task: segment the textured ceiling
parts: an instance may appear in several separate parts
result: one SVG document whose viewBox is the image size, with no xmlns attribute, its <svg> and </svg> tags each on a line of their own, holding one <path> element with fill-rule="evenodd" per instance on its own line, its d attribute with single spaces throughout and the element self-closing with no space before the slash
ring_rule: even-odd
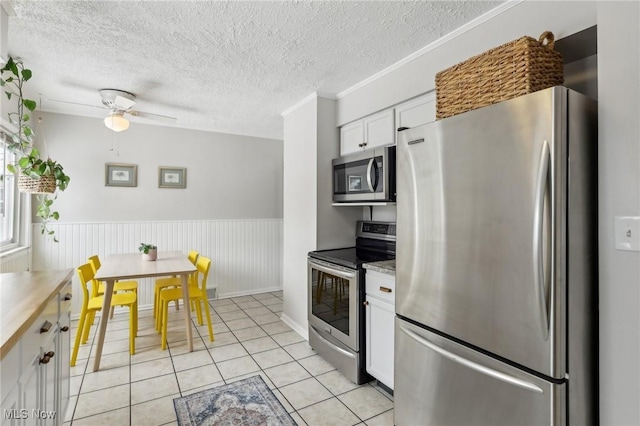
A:
<svg viewBox="0 0 640 426">
<path fill-rule="evenodd" d="M 9 55 L 22 58 L 35 77 L 28 83 L 28 94 L 36 99 L 42 97 L 42 110 L 101 117 L 108 111 L 51 102 L 48 98 L 100 106 L 99 88 L 113 88 L 137 94 L 137 110 L 176 117 L 174 126 L 281 139 L 283 132 L 281 113 L 313 92 L 336 94 L 373 75 L 498 5 L 500 2 L 466 1 L 286 1 L 30 1 L 10 1 L 16 15 L 9 18 Z M 149 121 L 134 117 L 131 123 Z"/>
</svg>

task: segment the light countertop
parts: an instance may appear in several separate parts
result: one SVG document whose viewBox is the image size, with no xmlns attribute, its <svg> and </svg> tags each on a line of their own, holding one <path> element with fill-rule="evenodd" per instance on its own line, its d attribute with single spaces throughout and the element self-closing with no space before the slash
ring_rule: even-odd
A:
<svg viewBox="0 0 640 426">
<path fill-rule="evenodd" d="M 56 296 L 66 283 L 70 280 L 72 273 L 71 269 L 66 270 L 12 273 L 4 273 L 0 275 L 0 359 L 2 359 L 19 340 L 25 332 L 40 315 L 48 304 L 49 300 Z"/>
<path fill-rule="evenodd" d="M 394 260 L 378 261 L 376 262 L 364 263 L 363 266 L 366 269 L 370 269 L 370 270 L 395 276 L 395 271 L 396 263 L 395 258 Z"/>
</svg>

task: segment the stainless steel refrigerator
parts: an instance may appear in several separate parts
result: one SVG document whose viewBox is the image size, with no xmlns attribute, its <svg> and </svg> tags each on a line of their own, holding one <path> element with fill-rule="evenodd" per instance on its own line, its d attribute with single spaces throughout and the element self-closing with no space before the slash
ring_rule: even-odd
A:
<svg viewBox="0 0 640 426">
<path fill-rule="evenodd" d="M 598 423 L 597 362 L 597 102 L 564 87 L 555 87 L 400 132 L 397 150 L 397 270 L 394 413 L 396 425 L 586 425 Z"/>
</svg>

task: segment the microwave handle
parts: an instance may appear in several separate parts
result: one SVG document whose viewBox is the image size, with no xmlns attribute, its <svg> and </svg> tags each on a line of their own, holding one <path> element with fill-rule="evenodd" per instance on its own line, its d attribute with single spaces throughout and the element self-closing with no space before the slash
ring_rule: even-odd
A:
<svg viewBox="0 0 640 426">
<path fill-rule="evenodd" d="M 369 160 L 369 162 L 367 168 L 367 183 L 371 192 L 375 191 L 378 185 L 378 167 L 374 157 Z M 374 167 L 375 169 L 375 180 L 372 184 L 371 173 L 371 172 Z"/>
</svg>

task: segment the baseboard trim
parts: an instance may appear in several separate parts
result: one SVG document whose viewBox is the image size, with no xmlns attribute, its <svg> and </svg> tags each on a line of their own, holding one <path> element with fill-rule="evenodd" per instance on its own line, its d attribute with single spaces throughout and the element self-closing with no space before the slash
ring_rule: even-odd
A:
<svg viewBox="0 0 640 426">
<path fill-rule="evenodd" d="M 296 322 L 291 319 L 290 317 L 283 313 L 280 318 L 284 323 L 290 327 L 299 334 L 306 340 L 308 341 L 309 339 L 308 331 L 308 327 L 303 327 Z"/>
<path fill-rule="evenodd" d="M 260 289 L 255 289 L 244 291 L 232 292 L 222 293 L 218 295 L 217 299 L 223 299 L 243 296 L 250 295 L 265 293 L 270 292 L 280 291 L 284 288 L 281 286 L 277 287 L 273 287 Z"/>
</svg>

